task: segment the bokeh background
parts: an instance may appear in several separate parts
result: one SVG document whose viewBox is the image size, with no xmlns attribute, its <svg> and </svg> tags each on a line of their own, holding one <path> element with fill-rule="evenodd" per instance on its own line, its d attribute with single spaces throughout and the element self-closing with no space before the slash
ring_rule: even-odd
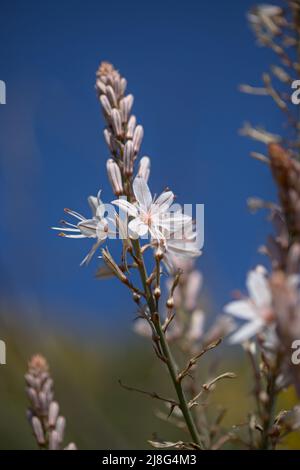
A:
<svg viewBox="0 0 300 470">
<path fill-rule="evenodd" d="M 0 77 L 7 85 L 7 104 L 0 106 L 1 205 L 0 286 L 0 337 L 7 343 L 7 365 L 0 367 L 0 448 L 35 448 L 25 417 L 26 400 L 24 393 L 23 375 L 28 357 L 38 351 L 48 356 L 55 381 L 57 395 L 68 422 L 68 436 L 82 448 L 145 448 L 154 431 L 170 439 L 177 434 L 168 423 L 162 423 L 152 412 L 156 405 L 149 399 L 124 391 L 118 384 L 119 377 L 132 385 L 169 390 L 162 370 L 153 358 L 150 344 L 132 333 L 132 323 L 136 312 L 126 290 L 114 280 L 98 281 L 94 275 L 100 261 L 95 258 L 88 268 L 80 268 L 79 263 L 89 248 L 89 240 L 61 240 L 49 229 L 62 218 L 63 207 L 70 207 L 84 213 L 88 211 L 86 197 L 102 188 L 104 200 L 110 201 L 111 191 L 106 177 L 105 162 L 108 155 L 102 136 L 103 122 L 94 91 L 95 72 L 100 61 L 107 60 L 113 63 L 129 81 L 129 91 L 135 95 L 134 111 L 145 130 L 142 152 L 152 158 L 151 185 L 153 192 L 159 192 L 167 185 L 173 189 L 182 203 L 205 203 L 205 247 L 199 265 L 205 277 L 204 293 L 208 313 L 213 316 L 221 313 L 233 290 L 243 289 L 246 272 L 263 258 L 256 251 L 270 230 L 264 214 L 250 215 L 245 200 L 250 196 L 274 199 L 274 190 L 267 169 L 249 157 L 250 150 L 260 150 L 259 145 L 239 136 L 238 130 L 246 120 L 256 124 L 264 124 L 270 131 L 281 132 L 281 116 L 268 100 L 243 95 L 238 92 L 239 83 L 258 84 L 262 73 L 271 58 L 270 52 L 256 47 L 246 21 L 246 13 L 253 1 L 159 0 L 140 2 L 136 0 L 107 2 L 91 0 L 34 1 L 0 0 Z M 224 365 L 241 372 L 234 389 L 232 383 L 222 386 L 222 398 L 229 402 L 239 397 L 240 408 L 232 407 L 227 423 L 242 419 L 250 385 L 249 378 L 244 375 L 240 349 L 225 348 L 229 355 L 223 356 Z M 291 403 L 294 399 L 289 391 L 285 399 Z"/>
</svg>

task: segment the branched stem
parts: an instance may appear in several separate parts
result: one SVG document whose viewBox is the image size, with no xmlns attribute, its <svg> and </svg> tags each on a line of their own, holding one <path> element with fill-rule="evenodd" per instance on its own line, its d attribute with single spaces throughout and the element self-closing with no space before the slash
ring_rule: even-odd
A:
<svg viewBox="0 0 300 470">
<path fill-rule="evenodd" d="M 141 279 L 145 292 L 147 303 L 152 317 L 155 330 L 158 336 L 163 355 L 178 398 L 179 404 L 188 429 L 192 438 L 193 442 L 203 449 L 203 445 L 201 441 L 186 397 L 180 380 L 178 378 L 178 372 L 176 364 L 166 339 L 161 323 L 159 315 L 156 309 L 155 301 L 150 287 L 147 282 L 147 278 L 148 278 L 146 269 L 142 254 L 139 240 L 134 240 L 133 245 L 136 257 L 138 261 L 138 266 Z"/>
</svg>

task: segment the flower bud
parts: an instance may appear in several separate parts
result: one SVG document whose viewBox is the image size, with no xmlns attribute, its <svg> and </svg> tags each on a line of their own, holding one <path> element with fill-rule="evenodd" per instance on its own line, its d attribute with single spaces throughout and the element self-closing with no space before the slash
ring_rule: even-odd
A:
<svg viewBox="0 0 300 470">
<path fill-rule="evenodd" d="M 162 248 L 160 247 L 162 246 L 158 246 L 155 252 L 155 257 L 158 261 L 162 260 L 164 256 L 164 252 Z"/>
<path fill-rule="evenodd" d="M 52 430 L 49 434 L 49 450 L 59 450 L 59 444 L 60 444 L 59 440 L 59 436 L 57 431 L 56 430 Z"/>
<path fill-rule="evenodd" d="M 118 138 L 119 137 L 122 135 L 122 125 L 121 118 L 120 114 L 118 110 L 114 108 L 111 112 L 111 122 L 114 132 Z"/>
<path fill-rule="evenodd" d="M 112 188 L 113 191 L 116 196 L 120 196 L 123 192 L 122 178 L 121 173 L 119 167 L 116 162 L 112 159 L 108 159 L 106 164 L 109 181 L 110 181 Z"/>
<path fill-rule="evenodd" d="M 57 402 L 53 401 L 54 402 L 51 402 L 49 409 L 49 416 L 48 414 L 49 425 L 50 427 L 54 427 L 56 423 L 58 417 L 59 411 L 59 406 Z"/>
<path fill-rule="evenodd" d="M 174 306 L 174 301 L 173 297 L 171 297 L 167 300 L 166 304 L 167 308 L 172 309 Z"/>
<path fill-rule="evenodd" d="M 131 176 L 133 172 L 133 168 L 134 154 L 133 144 L 131 140 L 130 140 L 126 142 L 124 149 L 124 157 L 123 155 L 124 163 L 124 169 L 125 173 L 127 176 Z"/>
<path fill-rule="evenodd" d="M 136 118 L 133 114 L 129 119 L 127 126 L 126 138 L 128 139 L 132 139 L 135 131 L 136 125 Z"/>
<path fill-rule="evenodd" d="M 129 95 L 125 97 L 120 101 L 120 105 L 121 117 L 123 123 L 127 123 L 128 120 L 130 115 L 131 110 L 133 103 L 134 99 L 132 94 Z"/>
<path fill-rule="evenodd" d="M 161 294 L 161 290 L 160 287 L 156 287 L 154 290 L 154 295 L 156 299 L 160 298 Z"/>
<path fill-rule="evenodd" d="M 112 87 L 110 85 L 106 87 L 106 94 L 111 106 L 114 108 L 118 107 L 117 106 L 117 99 L 114 91 Z"/>
<path fill-rule="evenodd" d="M 144 133 L 143 127 L 140 125 L 138 125 L 135 130 L 134 132 L 133 139 L 133 145 L 134 153 L 137 155 L 140 149 Z"/>
<path fill-rule="evenodd" d="M 150 164 L 151 166 L 150 158 L 146 156 L 145 156 L 143 157 L 142 157 L 139 163 L 138 176 L 143 178 L 147 183 L 149 178 L 150 172 Z"/>
<path fill-rule="evenodd" d="M 63 441 L 65 428 L 66 422 L 65 418 L 63 416 L 59 416 L 56 423 L 56 429 L 58 436 L 57 435 L 59 444 L 60 443 Z"/>
<path fill-rule="evenodd" d="M 105 114 L 108 116 L 111 116 L 112 110 L 111 106 L 108 99 L 106 95 L 101 95 L 100 97 L 100 101 Z"/>
<path fill-rule="evenodd" d="M 140 301 L 141 296 L 137 293 L 135 292 L 133 292 L 133 298 L 134 302 L 139 303 Z"/>
<path fill-rule="evenodd" d="M 34 416 L 33 417 L 31 421 L 33 431 L 37 440 L 38 444 L 42 445 L 45 444 L 45 438 L 41 422 L 38 417 Z"/>
</svg>

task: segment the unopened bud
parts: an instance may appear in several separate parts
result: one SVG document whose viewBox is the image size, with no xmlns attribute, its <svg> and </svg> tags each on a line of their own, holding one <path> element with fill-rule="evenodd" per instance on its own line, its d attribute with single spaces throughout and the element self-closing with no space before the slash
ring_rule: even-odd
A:
<svg viewBox="0 0 300 470">
<path fill-rule="evenodd" d="M 111 116 L 112 110 L 111 106 L 108 99 L 106 95 L 101 95 L 100 97 L 100 101 L 103 109 L 106 116 Z"/>
<path fill-rule="evenodd" d="M 267 404 L 269 402 L 269 398 L 268 394 L 264 391 L 261 391 L 259 395 L 259 398 L 262 403 Z"/>
<path fill-rule="evenodd" d="M 167 308 L 172 309 L 174 306 L 174 299 L 175 298 L 171 297 L 167 300 L 166 304 Z"/>
<path fill-rule="evenodd" d="M 121 118 L 120 114 L 118 110 L 114 108 L 111 112 L 111 121 L 114 132 L 118 138 L 119 137 L 122 135 L 122 125 Z"/>
<path fill-rule="evenodd" d="M 120 196 L 123 192 L 122 178 L 121 173 L 119 167 L 116 162 L 112 159 L 108 159 L 107 162 L 107 166 L 106 164 L 107 169 L 108 177 L 112 187 L 113 191 L 116 196 Z"/>
<path fill-rule="evenodd" d="M 66 446 L 64 450 L 77 450 L 77 445 L 76 447 L 75 443 L 72 442 L 70 443 Z"/>
<path fill-rule="evenodd" d="M 139 164 L 138 175 L 140 177 L 141 177 L 147 182 L 149 178 L 150 172 L 150 164 L 151 166 L 150 158 L 146 156 L 145 156 L 143 157 L 142 157 Z"/>
<path fill-rule="evenodd" d="M 60 444 L 62 442 L 64 437 L 64 433 L 66 422 L 65 418 L 63 416 L 59 416 L 56 423 L 56 429 L 58 436 L 58 440 Z"/>
<path fill-rule="evenodd" d="M 106 94 L 109 101 L 112 107 L 116 108 L 117 106 L 117 99 L 114 91 L 112 87 L 110 85 L 106 87 Z"/>
<path fill-rule="evenodd" d="M 33 417 L 31 421 L 33 431 L 37 440 L 38 444 L 42 445 L 45 444 L 45 438 L 41 422 L 38 417 L 34 416 Z"/>
<path fill-rule="evenodd" d="M 136 118 L 133 114 L 129 119 L 127 126 L 126 137 L 128 139 L 132 139 L 135 131 L 136 125 Z"/>
<path fill-rule="evenodd" d="M 161 290 L 160 287 L 156 287 L 154 290 L 154 295 L 156 299 L 160 298 L 161 294 Z"/>
<path fill-rule="evenodd" d="M 125 173 L 127 176 L 131 176 L 133 172 L 134 151 L 132 140 L 130 140 L 126 142 L 124 149 L 124 158 L 123 156 L 124 164 L 124 169 Z"/>
<path fill-rule="evenodd" d="M 160 246 L 156 249 L 155 253 L 155 257 L 158 261 L 162 260 L 164 256 L 164 252 L 162 248 Z"/>
<path fill-rule="evenodd" d="M 133 292 L 133 298 L 134 302 L 139 303 L 140 301 L 141 296 L 137 293 L 135 292 Z"/>
<path fill-rule="evenodd" d="M 140 125 L 138 125 L 135 130 L 134 132 L 133 139 L 133 143 L 134 153 L 137 155 L 140 149 L 144 133 L 143 127 Z"/>
<path fill-rule="evenodd" d="M 49 434 L 49 450 L 59 450 L 60 444 L 58 432 L 56 430 L 52 430 Z"/>
<path fill-rule="evenodd" d="M 128 121 L 131 110 L 133 103 L 134 100 L 133 95 L 130 94 L 122 99 L 120 102 L 120 106 L 121 116 L 122 122 L 125 123 Z"/>
<path fill-rule="evenodd" d="M 51 402 L 49 409 L 49 413 L 48 417 L 49 421 L 49 425 L 50 427 L 54 427 L 56 423 L 58 417 L 59 411 L 59 406 L 57 402 L 53 401 L 54 402 Z"/>
</svg>

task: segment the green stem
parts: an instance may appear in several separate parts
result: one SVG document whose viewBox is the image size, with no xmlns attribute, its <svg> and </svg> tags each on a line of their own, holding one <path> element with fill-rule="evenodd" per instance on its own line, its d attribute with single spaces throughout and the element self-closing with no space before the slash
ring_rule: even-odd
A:
<svg viewBox="0 0 300 470">
<path fill-rule="evenodd" d="M 263 429 L 261 443 L 261 447 L 260 445 L 261 450 L 268 450 L 273 447 L 271 441 L 270 443 L 270 438 L 269 434 L 271 427 L 273 423 L 275 406 L 276 406 L 276 400 L 277 396 L 275 388 L 276 376 L 273 374 L 268 385 L 268 393 L 269 401 L 265 409 L 265 420 L 263 424 Z"/>
<path fill-rule="evenodd" d="M 156 332 L 159 338 L 160 345 L 176 392 L 179 401 L 180 407 L 188 429 L 192 438 L 193 442 L 201 448 L 204 448 L 199 437 L 198 432 L 183 389 L 180 381 L 178 378 L 178 372 L 176 364 L 166 339 L 156 307 L 154 298 L 150 287 L 147 282 L 147 274 L 145 265 L 141 251 L 139 240 L 134 240 L 133 243 L 136 257 L 138 261 L 138 266 L 141 279 L 145 292 L 148 306 L 154 321 L 153 321 Z"/>
</svg>

